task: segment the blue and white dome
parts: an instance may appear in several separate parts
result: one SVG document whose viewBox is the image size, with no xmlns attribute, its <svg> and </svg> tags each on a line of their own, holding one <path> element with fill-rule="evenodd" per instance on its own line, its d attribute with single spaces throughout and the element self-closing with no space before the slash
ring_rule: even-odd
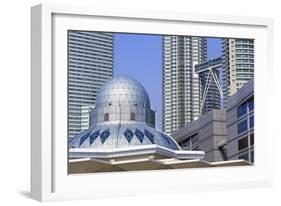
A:
<svg viewBox="0 0 281 206">
<path fill-rule="evenodd" d="M 180 149 L 176 142 L 169 136 L 145 124 L 141 123 L 137 123 L 135 124 L 124 124 L 120 125 L 116 124 L 104 125 L 100 125 L 91 129 L 86 130 L 74 138 L 70 143 L 70 148 L 93 148 L 96 150 L 105 150 L 103 151 L 119 148 L 131 147 L 143 145 L 148 145 L 155 144 L 169 149 L 176 150 Z"/>
<path fill-rule="evenodd" d="M 96 99 L 96 103 L 94 108 L 90 114 L 90 127 L 72 139 L 69 144 L 70 148 L 75 148 L 92 149 L 95 151 L 110 151 L 117 148 L 123 148 L 134 147 L 144 145 L 156 145 L 173 150 L 180 150 L 180 148 L 174 139 L 162 132 L 154 128 L 155 126 L 155 112 L 150 109 L 150 103 L 148 95 L 144 88 L 138 81 L 126 76 L 119 76 L 108 81 L 101 89 Z"/>
</svg>

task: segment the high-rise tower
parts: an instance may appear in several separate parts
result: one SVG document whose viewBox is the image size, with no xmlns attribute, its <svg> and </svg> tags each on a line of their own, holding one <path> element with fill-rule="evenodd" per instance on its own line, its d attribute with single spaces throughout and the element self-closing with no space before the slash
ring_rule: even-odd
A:
<svg viewBox="0 0 281 206">
<path fill-rule="evenodd" d="M 163 68 L 162 93 L 163 124 L 163 131 L 166 133 L 171 134 L 187 123 L 197 119 L 200 113 L 200 88 L 198 76 L 195 72 L 195 65 L 207 60 L 207 42 L 206 38 L 186 36 L 163 36 Z"/>
<path fill-rule="evenodd" d="M 94 105 L 97 93 L 102 85 L 108 80 L 112 78 L 113 72 L 113 33 L 94 32 L 70 31 L 68 34 L 68 137 L 70 138 L 79 133 L 88 126 L 87 119 L 84 118 L 85 113 L 91 105 Z"/>
<path fill-rule="evenodd" d="M 223 78 L 223 88 L 224 104 L 225 106 L 226 99 L 231 96 L 235 93 L 248 81 L 253 78 L 254 74 L 254 39 L 223 39 L 222 50 L 222 56 Z"/>
</svg>

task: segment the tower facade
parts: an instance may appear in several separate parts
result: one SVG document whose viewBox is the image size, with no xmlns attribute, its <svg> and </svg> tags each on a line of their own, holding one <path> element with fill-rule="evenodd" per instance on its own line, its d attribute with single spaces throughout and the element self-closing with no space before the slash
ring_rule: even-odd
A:
<svg viewBox="0 0 281 206">
<path fill-rule="evenodd" d="M 197 119 L 200 113 L 200 87 L 198 74 L 195 73 L 195 65 L 207 60 L 207 38 L 185 36 L 163 36 L 163 50 L 162 95 L 163 122 L 162 124 L 164 133 L 171 134 L 187 123 Z"/>
<path fill-rule="evenodd" d="M 93 104 L 94 106 L 97 93 L 103 84 L 108 80 L 112 78 L 113 72 L 113 53 L 114 41 L 112 33 L 96 32 L 73 31 L 69 31 L 68 36 L 68 137 L 71 138 L 78 134 L 88 126 L 87 117 L 85 120 L 85 111 L 88 111 Z"/>
<path fill-rule="evenodd" d="M 222 39 L 222 56 L 223 78 L 223 85 L 224 107 L 226 101 L 228 97 L 233 95 L 235 93 L 248 81 L 253 78 L 254 74 L 254 39 Z"/>
</svg>

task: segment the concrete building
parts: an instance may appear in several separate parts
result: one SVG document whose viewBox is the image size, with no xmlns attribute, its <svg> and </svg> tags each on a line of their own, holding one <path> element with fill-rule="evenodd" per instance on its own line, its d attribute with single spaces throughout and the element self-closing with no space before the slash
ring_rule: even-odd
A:
<svg viewBox="0 0 281 206">
<path fill-rule="evenodd" d="M 205 152 L 204 161 L 214 162 L 218 161 L 227 160 L 227 155 L 224 146 L 226 142 L 227 129 L 226 124 L 226 114 L 225 110 L 219 110 L 213 109 L 215 110 L 210 111 L 195 121 L 189 123 L 184 127 L 180 129 L 172 136 L 177 142 L 183 150 L 201 150 Z"/>
<path fill-rule="evenodd" d="M 222 72 L 222 61 L 221 57 L 213 59 L 212 59 L 202 63 L 195 65 L 195 72 L 199 75 L 200 91 L 200 115 L 203 115 L 213 109 L 220 109 L 223 96 L 223 92 L 222 87 L 220 81 L 220 75 Z"/>
<path fill-rule="evenodd" d="M 254 39 L 223 39 L 222 50 L 222 55 L 223 77 L 223 81 L 224 105 L 228 97 L 234 94 L 249 80 L 254 76 Z"/>
<path fill-rule="evenodd" d="M 238 159 L 242 159 L 247 160 L 254 163 L 254 85 L 253 80 L 251 80 L 243 86 L 238 92 L 229 98 L 226 105 L 227 109 L 227 114 L 226 118 L 227 124 L 227 147 L 228 159 L 231 160 Z"/>
<path fill-rule="evenodd" d="M 239 91 L 227 99 L 225 110 L 213 110 L 207 113 L 195 121 L 178 130 L 177 132 L 173 134 L 173 137 L 181 147 L 183 150 L 201 150 L 205 152 L 205 156 L 204 160 L 210 161 L 233 160 L 243 159 L 252 163 L 254 162 L 254 90 L 253 79 L 247 82 Z"/>
<path fill-rule="evenodd" d="M 162 107 L 163 111 L 162 113 L 163 117 L 162 128 L 165 133 L 171 134 L 188 123 L 199 117 L 200 111 L 200 97 L 199 78 L 195 71 L 194 66 L 199 63 L 203 62 L 207 60 L 207 42 L 206 38 L 186 36 L 163 36 L 163 56 L 162 89 Z"/>
<path fill-rule="evenodd" d="M 102 85 L 109 79 L 111 79 L 113 74 L 113 34 L 109 33 L 97 32 L 69 31 L 68 34 L 68 137 L 71 138 L 80 133 L 84 129 L 87 124 L 83 113 L 88 106 L 94 105 L 97 93 Z"/>
</svg>

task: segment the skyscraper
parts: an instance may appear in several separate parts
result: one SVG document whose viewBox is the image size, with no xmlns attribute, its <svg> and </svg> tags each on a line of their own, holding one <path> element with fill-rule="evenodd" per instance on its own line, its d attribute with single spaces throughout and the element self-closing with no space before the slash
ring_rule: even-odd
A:
<svg viewBox="0 0 281 206">
<path fill-rule="evenodd" d="M 223 82 L 224 104 L 225 106 L 226 99 L 230 96 L 237 92 L 237 90 L 241 88 L 244 84 L 254 76 L 254 39 L 223 39 L 222 47 L 222 56 L 223 78 Z"/>
<path fill-rule="evenodd" d="M 162 97 L 163 121 L 162 126 L 165 133 L 171 134 L 187 123 L 197 119 L 200 113 L 200 88 L 198 76 L 195 72 L 195 65 L 207 60 L 207 42 L 206 38 L 186 36 L 163 36 L 163 58 Z"/>
<path fill-rule="evenodd" d="M 85 112 L 90 106 L 94 105 L 96 96 L 100 88 L 107 80 L 112 78 L 113 72 L 113 51 L 114 41 L 112 33 L 96 32 L 70 31 L 68 34 L 68 136 L 69 138 L 73 137 L 87 127 L 87 119 L 85 119 Z"/>
</svg>

